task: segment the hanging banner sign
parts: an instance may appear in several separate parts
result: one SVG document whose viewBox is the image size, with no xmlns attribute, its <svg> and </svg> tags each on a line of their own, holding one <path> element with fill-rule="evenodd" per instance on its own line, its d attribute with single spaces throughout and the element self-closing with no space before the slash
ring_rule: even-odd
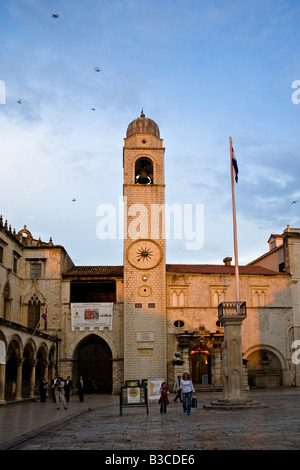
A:
<svg viewBox="0 0 300 470">
<path fill-rule="evenodd" d="M 77 328 L 83 330 L 87 328 L 90 330 L 97 328 L 100 330 L 103 330 L 103 328 L 107 328 L 112 329 L 112 325 L 113 303 L 71 303 L 71 326 L 73 332 Z"/>
</svg>

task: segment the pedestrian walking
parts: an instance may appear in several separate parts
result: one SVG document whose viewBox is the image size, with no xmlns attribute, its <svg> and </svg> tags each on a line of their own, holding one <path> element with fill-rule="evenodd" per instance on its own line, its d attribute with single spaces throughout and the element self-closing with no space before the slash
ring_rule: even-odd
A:
<svg viewBox="0 0 300 470">
<path fill-rule="evenodd" d="M 55 404 L 56 401 L 55 396 L 55 385 L 57 381 L 57 375 L 55 375 L 53 379 L 52 378 L 50 386 L 51 390 L 51 396 L 52 400 Z"/>
<path fill-rule="evenodd" d="M 77 380 L 76 388 L 78 392 L 79 397 L 79 401 L 82 402 L 84 401 L 84 390 L 85 384 L 82 376 L 81 375 L 78 381 Z"/>
<path fill-rule="evenodd" d="M 66 402 L 68 403 L 69 401 L 70 393 L 73 388 L 72 381 L 70 378 L 70 376 L 66 376 L 68 377 L 66 378 L 64 387 Z"/>
<path fill-rule="evenodd" d="M 40 392 L 40 401 L 42 402 L 46 402 L 47 385 L 48 383 L 45 378 L 44 376 L 40 381 L 40 388 L 39 386 Z"/>
<path fill-rule="evenodd" d="M 65 397 L 64 384 L 65 386 L 63 379 L 60 377 L 58 377 L 55 384 L 52 385 L 52 386 L 54 390 L 57 409 L 58 411 L 60 408 L 60 403 L 64 408 L 66 410 L 67 410 Z"/>
<path fill-rule="evenodd" d="M 180 387 L 181 376 L 179 375 L 175 381 L 174 385 L 173 390 L 175 393 L 175 397 L 173 401 L 175 401 L 177 403 L 178 398 L 182 404 L 181 390 Z"/>
<path fill-rule="evenodd" d="M 169 403 L 168 394 L 169 396 L 169 390 L 166 382 L 163 382 L 161 386 L 160 391 L 161 394 L 158 402 L 160 405 L 160 413 L 166 413 L 167 407 L 167 406 Z"/>
<path fill-rule="evenodd" d="M 182 392 L 183 404 L 183 411 L 187 413 L 187 415 L 190 415 L 191 409 L 192 396 L 193 392 L 195 397 L 195 390 L 192 382 L 188 373 L 184 373 L 182 380 L 181 378 L 180 388 Z"/>
</svg>

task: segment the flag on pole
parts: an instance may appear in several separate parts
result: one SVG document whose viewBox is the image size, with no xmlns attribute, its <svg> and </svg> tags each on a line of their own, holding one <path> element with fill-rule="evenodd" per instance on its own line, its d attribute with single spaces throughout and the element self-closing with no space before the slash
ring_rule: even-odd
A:
<svg viewBox="0 0 300 470">
<path fill-rule="evenodd" d="M 47 331 L 47 321 L 48 323 L 47 318 L 47 304 L 45 307 L 44 313 L 43 311 L 42 317 L 44 320 L 44 330 Z"/>
<path fill-rule="evenodd" d="M 237 163 L 232 144 L 232 140 L 230 136 L 230 155 L 231 175 L 232 197 L 233 221 L 234 246 L 235 262 L 235 268 L 236 290 L 236 300 L 237 314 L 240 315 L 240 304 L 239 281 L 239 275 L 238 256 L 237 237 L 236 216 L 235 203 L 234 180 L 234 172 L 235 174 L 235 181 L 238 182 L 238 168 Z"/>
<path fill-rule="evenodd" d="M 238 181 L 238 171 L 239 173 L 237 162 L 234 151 L 233 147 L 231 146 L 232 163 L 235 175 L 235 180 L 237 184 Z"/>
</svg>

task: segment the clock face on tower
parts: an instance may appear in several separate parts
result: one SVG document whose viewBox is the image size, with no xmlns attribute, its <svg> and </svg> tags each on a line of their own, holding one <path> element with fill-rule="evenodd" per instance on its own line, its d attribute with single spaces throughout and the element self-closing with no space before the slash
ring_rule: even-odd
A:
<svg viewBox="0 0 300 470">
<path fill-rule="evenodd" d="M 131 265 L 139 269 L 150 269 L 158 265 L 162 258 L 162 251 L 159 245 L 155 242 L 151 240 L 145 239 L 139 239 L 131 244 L 128 248 L 127 253 L 127 258 Z"/>
</svg>

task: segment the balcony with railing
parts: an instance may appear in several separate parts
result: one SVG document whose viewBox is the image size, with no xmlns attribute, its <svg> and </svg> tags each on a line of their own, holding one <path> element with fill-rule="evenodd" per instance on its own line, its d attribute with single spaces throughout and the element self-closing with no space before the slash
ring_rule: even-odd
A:
<svg viewBox="0 0 300 470">
<path fill-rule="evenodd" d="M 223 317 L 243 316 L 243 320 L 247 315 L 246 306 L 246 302 L 244 301 L 237 302 L 233 301 L 228 301 L 230 302 L 221 302 L 218 307 L 218 317 L 219 321 L 221 321 Z"/>
</svg>

